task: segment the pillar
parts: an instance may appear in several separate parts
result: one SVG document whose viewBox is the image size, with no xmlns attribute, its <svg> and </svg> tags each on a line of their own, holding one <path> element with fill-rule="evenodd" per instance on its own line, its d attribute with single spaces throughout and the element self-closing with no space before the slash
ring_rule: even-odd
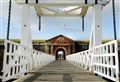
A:
<svg viewBox="0 0 120 82">
<path fill-rule="evenodd" d="M 96 46 L 102 44 L 102 5 L 94 5 L 93 8 L 93 23 L 91 32 L 90 41 L 89 49 L 91 49 Z"/>
<path fill-rule="evenodd" d="M 22 21 L 21 26 L 21 44 L 27 47 L 32 49 L 33 48 L 32 43 L 31 31 L 30 26 L 30 6 L 28 4 L 24 4 L 23 6 L 22 4 L 22 16 L 21 23 Z"/>
<path fill-rule="evenodd" d="M 28 55 L 28 60 L 25 61 L 28 61 L 28 70 L 32 70 L 33 62 L 33 61 L 32 57 L 33 59 L 32 54 L 32 50 L 28 50 L 30 51 L 26 50 L 29 48 L 29 49 L 33 49 L 32 42 L 31 32 L 30 25 L 30 6 L 28 4 L 24 4 L 23 6 L 22 4 L 22 13 L 21 26 L 21 44 L 27 47 L 28 48 L 26 49 L 22 49 L 21 53 L 25 55 Z"/>
<path fill-rule="evenodd" d="M 51 54 L 54 55 L 55 55 L 53 51 L 53 44 L 51 44 Z"/>
</svg>

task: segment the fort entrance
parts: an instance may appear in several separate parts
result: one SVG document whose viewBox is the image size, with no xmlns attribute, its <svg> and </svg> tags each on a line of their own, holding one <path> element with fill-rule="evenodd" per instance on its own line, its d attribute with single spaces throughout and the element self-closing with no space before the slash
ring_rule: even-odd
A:
<svg viewBox="0 0 120 82">
<path fill-rule="evenodd" d="M 58 48 L 56 51 L 56 56 L 55 54 L 56 60 L 65 60 L 66 58 L 66 53 L 64 49 L 62 48 Z"/>
<path fill-rule="evenodd" d="M 62 35 L 58 35 L 58 36 L 52 38 L 46 41 L 45 48 L 45 52 L 47 52 L 47 53 L 55 55 L 55 59 L 58 60 L 60 59 L 65 60 L 67 55 L 71 54 L 75 52 L 75 45 L 74 40 L 71 39 L 67 37 Z"/>
</svg>

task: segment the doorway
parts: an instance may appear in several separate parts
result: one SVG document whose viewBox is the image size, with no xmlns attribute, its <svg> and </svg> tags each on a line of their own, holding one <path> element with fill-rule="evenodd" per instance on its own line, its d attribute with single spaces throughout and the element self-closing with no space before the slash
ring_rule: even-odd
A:
<svg viewBox="0 0 120 82">
<path fill-rule="evenodd" d="M 60 48 L 56 50 L 56 57 L 55 55 L 56 59 L 57 60 L 66 60 L 66 54 L 64 49 Z"/>
</svg>

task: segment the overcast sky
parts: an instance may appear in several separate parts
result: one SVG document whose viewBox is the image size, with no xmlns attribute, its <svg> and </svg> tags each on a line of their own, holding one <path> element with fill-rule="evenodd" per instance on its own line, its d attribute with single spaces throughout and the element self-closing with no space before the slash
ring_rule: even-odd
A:
<svg viewBox="0 0 120 82">
<path fill-rule="evenodd" d="M 92 25 L 92 7 L 89 7 L 87 14 L 85 18 L 85 30 L 86 31 L 82 32 L 81 17 L 42 17 L 42 27 L 40 32 L 38 29 L 38 17 L 36 15 L 35 11 L 33 7 L 31 7 L 31 17 L 30 15 L 31 20 L 32 38 L 33 39 L 47 39 L 51 38 L 60 34 L 62 34 L 72 39 L 77 40 L 89 40 L 90 38 L 90 33 Z M 114 38 L 113 31 L 113 27 L 112 12 L 112 8 L 111 1 L 108 5 L 103 8 L 103 12 L 102 25 L 102 38 L 105 39 L 112 39 Z M 13 39 L 20 39 L 20 35 L 21 21 L 21 6 L 16 4 L 14 1 L 15 0 L 12 0 L 12 10 L 11 21 L 10 34 L 10 38 Z M 6 33 L 8 13 L 8 0 L 1 0 L 0 3 L 0 25 L 1 23 L 0 32 L 0 39 L 5 39 L 6 37 Z M 115 0 L 116 14 L 117 33 L 117 38 L 119 38 L 120 40 L 120 11 L 119 13 L 120 7 L 120 2 L 119 0 Z"/>
</svg>

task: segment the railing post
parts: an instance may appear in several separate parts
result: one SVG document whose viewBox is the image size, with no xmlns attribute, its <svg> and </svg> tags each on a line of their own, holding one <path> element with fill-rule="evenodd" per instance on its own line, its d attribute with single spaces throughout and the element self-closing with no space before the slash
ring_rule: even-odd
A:
<svg viewBox="0 0 120 82">
<path fill-rule="evenodd" d="M 93 72 L 93 61 L 94 63 L 93 58 L 94 50 L 89 50 L 90 60 L 90 67 L 89 71 Z"/>
<path fill-rule="evenodd" d="M 7 45 L 7 40 L 4 40 L 4 45 L 5 49 L 4 50 L 3 63 L 3 68 L 6 68 L 2 70 L 3 73 L 2 82 L 4 82 L 5 77 L 6 75 L 4 71 L 6 71 L 7 68 L 6 67 L 7 53 L 8 48 Z"/>
<path fill-rule="evenodd" d="M 116 39 L 115 41 L 115 56 L 116 54 L 115 58 L 116 70 L 116 81 L 119 82 L 119 63 L 120 63 L 118 59 L 119 59 L 118 52 L 118 43 Z"/>
</svg>

